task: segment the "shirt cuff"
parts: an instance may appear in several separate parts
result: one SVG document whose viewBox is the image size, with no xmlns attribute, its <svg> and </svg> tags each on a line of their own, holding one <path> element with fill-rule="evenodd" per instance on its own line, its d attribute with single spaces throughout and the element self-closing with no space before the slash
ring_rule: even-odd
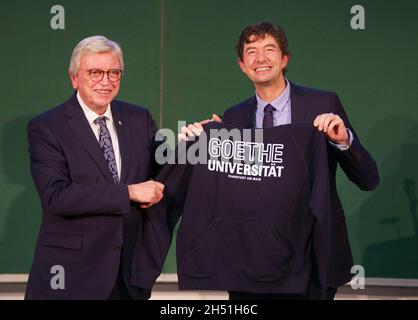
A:
<svg viewBox="0 0 418 320">
<path fill-rule="evenodd" d="M 353 135 L 351 131 L 347 128 L 347 130 L 349 137 L 349 144 L 336 144 L 329 140 L 329 143 L 337 148 L 342 151 L 348 150 L 350 147 L 353 141 Z"/>
</svg>

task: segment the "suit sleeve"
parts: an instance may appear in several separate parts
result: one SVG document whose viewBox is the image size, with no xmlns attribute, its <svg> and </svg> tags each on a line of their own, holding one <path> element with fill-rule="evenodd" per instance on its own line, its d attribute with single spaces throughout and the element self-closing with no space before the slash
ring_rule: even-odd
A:
<svg viewBox="0 0 418 320">
<path fill-rule="evenodd" d="M 350 129 L 354 136 L 352 144 L 348 150 L 343 151 L 333 148 L 333 149 L 336 154 L 337 160 L 347 177 L 361 189 L 366 191 L 373 190 L 378 186 L 380 179 L 376 162 L 374 160 L 366 149 L 362 145 L 359 139 L 349 121 L 346 113 L 342 106 L 341 102 L 338 96 L 334 93 L 332 104 L 332 112 L 339 115 L 343 120 L 347 128 Z"/>
<path fill-rule="evenodd" d="M 311 181 L 311 189 L 310 208 L 315 220 L 313 234 L 313 243 L 314 257 L 313 264 L 314 272 L 318 275 L 318 279 L 321 287 L 321 299 L 326 299 L 330 285 L 331 259 L 331 214 L 330 195 L 329 174 L 327 156 L 327 149 L 325 137 L 317 132 L 315 132 L 313 142 L 311 145 L 312 158 L 310 163 Z"/>
<path fill-rule="evenodd" d="M 59 143 L 47 124 L 38 120 L 32 121 L 28 124 L 28 136 L 31 174 L 40 197 L 43 210 L 52 214 L 62 216 L 71 216 L 101 214 L 128 214 L 130 211 L 130 203 L 127 185 L 108 183 L 75 183 L 70 180 L 66 158 L 61 148 Z"/>
</svg>

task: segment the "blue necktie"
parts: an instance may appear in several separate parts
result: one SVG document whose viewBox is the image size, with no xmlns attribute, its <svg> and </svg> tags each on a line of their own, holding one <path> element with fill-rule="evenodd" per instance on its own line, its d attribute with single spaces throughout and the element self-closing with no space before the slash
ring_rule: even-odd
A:
<svg viewBox="0 0 418 320">
<path fill-rule="evenodd" d="M 99 134 L 99 145 L 103 152 L 113 179 L 114 183 L 119 184 L 119 179 L 117 169 L 116 161 L 113 147 L 111 137 L 106 125 L 106 117 L 102 116 L 94 120 L 94 123 L 99 125 L 100 129 Z"/>
<path fill-rule="evenodd" d="M 263 127 L 264 128 L 270 128 L 274 126 L 273 123 L 273 111 L 277 110 L 270 104 L 267 104 L 264 108 Z"/>
</svg>

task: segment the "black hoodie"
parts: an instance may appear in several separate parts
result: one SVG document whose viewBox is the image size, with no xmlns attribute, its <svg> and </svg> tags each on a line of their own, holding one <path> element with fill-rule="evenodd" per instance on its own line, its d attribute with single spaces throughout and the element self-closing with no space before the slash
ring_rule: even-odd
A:
<svg viewBox="0 0 418 320">
<path fill-rule="evenodd" d="M 160 273 L 171 242 L 172 232 L 180 216 L 181 220 L 177 235 L 177 270 L 180 289 L 240 291 L 258 293 L 288 293 L 305 294 L 313 268 L 317 271 L 324 296 L 329 285 L 330 229 L 330 198 L 326 138 L 311 125 L 301 124 L 291 124 L 262 130 L 263 138 L 262 143 L 254 143 L 254 135 L 262 129 L 248 129 L 251 133 L 251 138 L 245 136 L 244 130 L 233 129 L 241 134 L 241 139 L 231 140 L 214 130 L 226 129 L 231 133 L 232 127 L 224 123 L 209 123 L 197 142 L 188 144 L 185 150 L 176 155 L 177 162 L 186 154 L 194 153 L 198 147 L 210 146 L 200 150 L 199 156 L 209 159 L 205 163 L 167 164 L 156 179 L 166 185 L 164 200 L 149 209 L 144 226 L 143 239 L 138 239 L 136 251 L 138 264 L 133 265 L 131 284 L 151 289 Z M 244 163 L 244 160 L 254 160 L 258 158 L 261 162 Z"/>
</svg>

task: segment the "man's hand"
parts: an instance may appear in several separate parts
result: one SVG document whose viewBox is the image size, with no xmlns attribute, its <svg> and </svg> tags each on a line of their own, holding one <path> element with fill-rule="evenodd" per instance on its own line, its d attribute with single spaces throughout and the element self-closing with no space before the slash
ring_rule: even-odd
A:
<svg viewBox="0 0 418 320">
<path fill-rule="evenodd" d="M 130 200 L 140 203 L 140 208 L 147 208 L 157 203 L 162 199 L 163 195 L 164 185 L 159 182 L 150 180 L 145 182 L 136 184 L 128 185 L 128 189 L 129 195 Z"/>
<path fill-rule="evenodd" d="M 312 124 L 320 131 L 324 132 L 329 140 L 336 144 L 349 145 L 349 135 L 346 127 L 342 119 L 338 115 L 331 113 L 326 113 L 317 116 Z"/>
<path fill-rule="evenodd" d="M 178 138 L 179 142 L 181 140 L 186 141 L 191 138 L 195 136 L 199 136 L 203 130 L 203 126 L 211 121 L 222 122 L 221 118 L 217 115 L 213 113 L 212 118 L 213 119 L 208 119 L 198 122 L 196 122 L 187 126 L 188 127 L 184 126 L 181 128 L 181 133 L 178 134 Z"/>
</svg>

